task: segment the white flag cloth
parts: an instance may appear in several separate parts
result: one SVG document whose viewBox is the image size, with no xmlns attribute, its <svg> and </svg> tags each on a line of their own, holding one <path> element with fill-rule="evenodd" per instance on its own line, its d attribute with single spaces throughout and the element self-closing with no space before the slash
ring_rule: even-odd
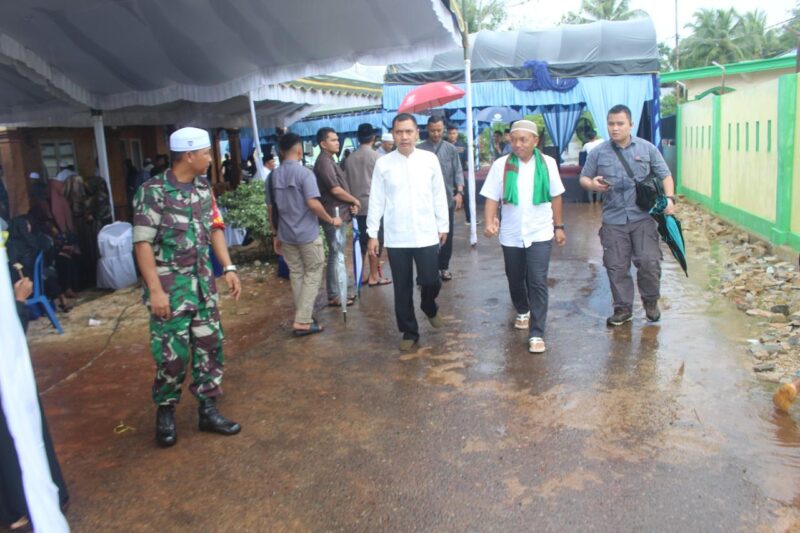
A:
<svg viewBox="0 0 800 533">
<path fill-rule="evenodd" d="M 8 258 L 4 245 L 0 241 L 0 318 L 0 374 L 0 398 L 10 434 L 13 438 L 22 474 L 23 486 L 31 520 L 37 533 L 57 533 L 68 532 L 69 528 L 60 508 L 58 490 L 52 479 L 44 444 L 37 390 L 25 336 L 18 318 L 12 286 L 7 266 Z"/>
</svg>

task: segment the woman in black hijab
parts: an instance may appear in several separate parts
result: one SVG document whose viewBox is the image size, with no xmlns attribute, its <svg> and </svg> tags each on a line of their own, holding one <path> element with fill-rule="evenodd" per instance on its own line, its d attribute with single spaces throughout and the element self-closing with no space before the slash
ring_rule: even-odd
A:
<svg viewBox="0 0 800 533">
<path fill-rule="evenodd" d="M 12 218 L 9 224 L 9 235 L 7 246 L 10 266 L 21 265 L 21 272 L 23 276 L 35 279 L 34 269 L 36 259 L 39 253 L 43 253 L 43 288 L 46 296 L 52 300 L 57 299 L 61 310 L 65 312 L 69 311 L 69 307 L 57 274 L 51 266 L 55 260 L 57 253 L 53 239 L 46 235 L 34 233 L 31 222 L 26 214 Z M 11 268 L 12 280 L 16 280 L 18 276 L 15 268 Z"/>
</svg>

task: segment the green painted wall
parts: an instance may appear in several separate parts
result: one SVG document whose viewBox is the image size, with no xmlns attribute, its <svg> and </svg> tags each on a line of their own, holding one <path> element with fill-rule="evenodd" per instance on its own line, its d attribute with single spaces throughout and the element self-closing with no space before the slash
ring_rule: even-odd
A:
<svg viewBox="0 0 800 533">
<path fill-rule="evenodd" d="M 793 198 L 797 198 L 795 204 L 800 203 L 800 151 L 800 127 L 797 126 L 800 124 L 800 106 L 796 105 L 795 116 L 794 154 L 792 188 Z M 790 230 L 792 233 L 800 235 L 800 206 L 795 206 L 791 209 Z M 795 83 L 795 103 L 800 102 L 800 83 Z"/>
<path fill-rule="evenodd" d="M 700 202 L 722 216 L 778 244 L 788 244 L 800 250 L 800 202 L 794 201 L 800 191 L 800 127 L 796 127 L 800 117 L 797 104 L 800 99 L 797 74 L 789 74 L 731 93 L 681 105 L 678 120 L 679 191 L 689 198 Z"/>
<path fill-rule="evenodd" d="M 681 146 L 682 153 L 680 173 L 682 187 L 708 197 L 711 197 L 711 175 L 712 165 L 710 136 L 712 125 L 712 98 L 687 103 L 681 106 L 681 141 L 685 144 Z"/>
<path fill-rule="evenodd" d="M 777 98 L 778 80 L 774 79 L 752 88 L 746 88 L 723 96 L 721 100 L 720 191 L 720 202 L 773 223 L 776 215 L 778 114 Z"/>
</svg>

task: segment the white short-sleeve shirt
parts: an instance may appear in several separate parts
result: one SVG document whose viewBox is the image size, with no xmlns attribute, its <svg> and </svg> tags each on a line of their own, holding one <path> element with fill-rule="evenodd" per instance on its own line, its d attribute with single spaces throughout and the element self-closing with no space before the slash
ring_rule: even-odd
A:
<svg viewBox="0 0 800 533">
<path fill-rule="evenodd" d="M 503 204 L 503 174 L 508 155 L 496 160 L 492 165 L 480 193 L 484 197 L 501 203 L 502 217 L 499 239 L 502 246 L 528 248 L 532 243 L 552 240 L 554 236 L 552 204 L 548 202 L 533 206 L 533 186 L 535 167 L 535 156 L 526 163 L 519 161 L 519 170 L 517 182 L 519 205 Z M 565 191 L 556 161 L 551 157 L 541 154 L 549 172 L 550 196 L 555 197 L 562 195 Z"/>
</svg>

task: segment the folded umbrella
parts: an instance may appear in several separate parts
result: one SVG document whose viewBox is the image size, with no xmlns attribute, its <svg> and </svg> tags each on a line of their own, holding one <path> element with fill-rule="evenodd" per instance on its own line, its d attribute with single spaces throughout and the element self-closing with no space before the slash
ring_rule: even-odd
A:
<svg viewBox="0 0 800 533">
<path fill-rule="evenodd" d="M 663 213 L 667 206 L 667 200 L 665 196 L 659 196 L 654 207 L 650 210 L 650 214 L 656 221 L 658 225 L 658 231 L 663 240 L 668 246 L 672 254 L 678 262 L 688 278 L 688 272 L 685 247 L 680 221 L 672 215 L 667 215 Z"/>
<path fill-rule="evenodd" d="M 342 223 L 336 231 L 336 238 L 338 245 L 338 250 L 336 253 L 336 273 L 338 294 L 343 314 L 343 319 L 345 323 L 347 315 L 348 289 L 347 290 L 348 280 L 345 259 L 345 250 L 347 226 Z M 335 216 L 339 218 L 339 208 L 335 207 Z"/>
<path fill-rule="evenodd" d="M 353 245 L 352 249 L 353 257 L 354 283 L 358 296 L 360 296 L 360 290 L 362 286 L 363 264 L 363 260 L 360 242 L 360 235 L 362 230 L 359 226 L 357 218 L 353 217 Z M 365 227 L 362 231 L 366 231 Z"/>
</svg>

